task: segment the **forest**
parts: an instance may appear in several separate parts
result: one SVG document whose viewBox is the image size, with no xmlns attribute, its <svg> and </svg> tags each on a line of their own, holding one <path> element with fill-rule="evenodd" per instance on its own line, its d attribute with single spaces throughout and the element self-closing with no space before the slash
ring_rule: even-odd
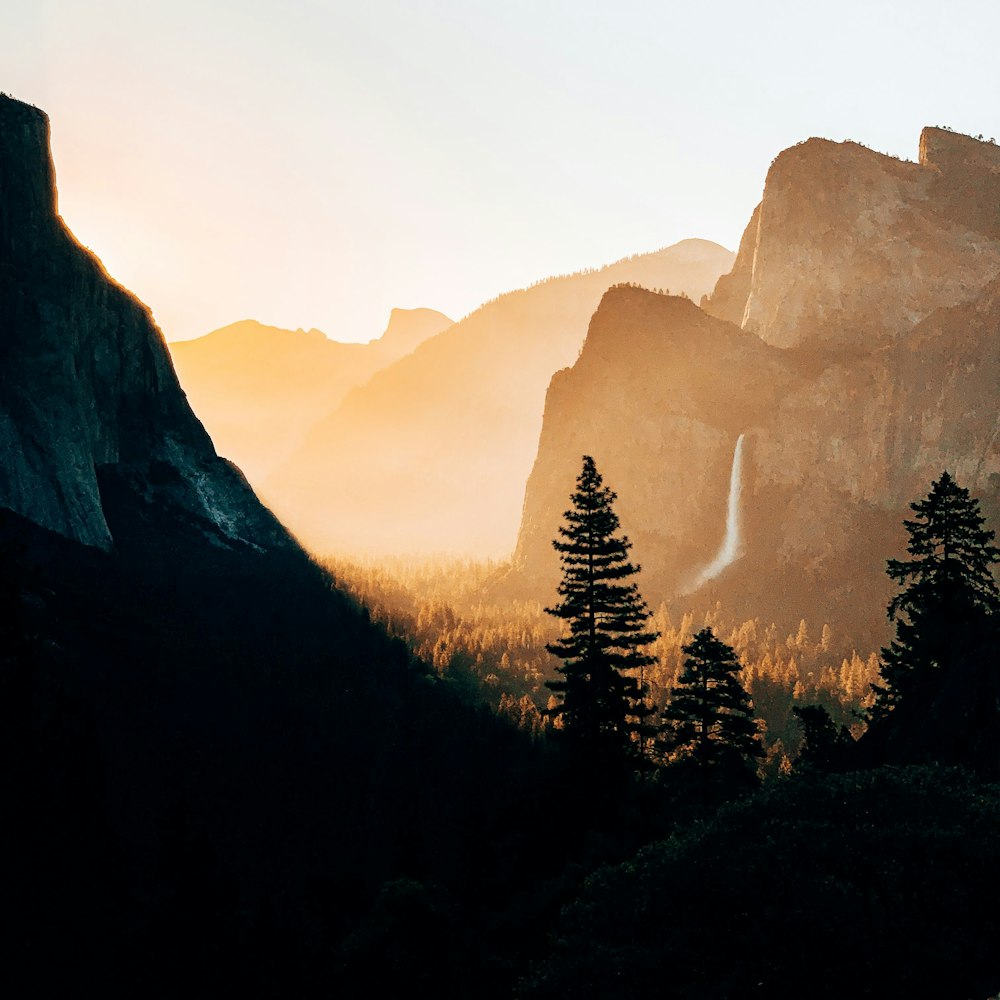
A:
<svg viewBox="0 0 1000 1000">
<path fill-rule="evenodd" d="M 4 957 L 10 971 L 33 977 L 41 993 L 71 988 L 83 975 L 109 995 L 299 996 L 430 993 L 439 997 L 634 996 L 647 989 L 678 997 L 802 996 L 882 995 L 920 983 L 942 997 L 986 996 L 997 990 L 995 897 L 1000 877 L 993 841 L 1000 816 L 996 548 L 973 499 L 945 473 L 913 507 L 909 554 L 887 567 L 900 592 L 889 609 L 896 637 L 876 655 L 852 651 L 828 629 L 804 622 L 789 636 L 756 621 L 727 626 L 722 608 L 698 618 L 644 607 L 609 492 L 592 468 L 558 540 L 565 570 L 552 606 L 506 609 L 485 599 L 496 564 L 323 568 L 303 555 L 207 549 L 181 521 L 155 516 L 112 479 L 103 491 L 119 547 L 113 555 L 86 550 L 7 513 L 3 522 L 3 776 Z"/>
<path fill-rule="evenodd" d="M 393 635 L 407 642 L 413 652 L 467 700 L 484 703 L 532 734 L 541 735 L 549 724 L 542 714 L 553 696 L 545 687 L 558 661 L 545 647 L 559 636 L 559 624 L 544 612 L 540 602 L 490 599 L 489 581 L 503 570 L 503 563 L 462 560 L 374 560 L 363 562 L 329 558 L 322 562 L 340 586 L 355 597 Z M 821 704 L 839 724 L 859 735 L 863 725 L 859 714 L 870 706 L 879 669 L 878 651 L 859 652 L 847 637 L 838 637 L 826 623 L 817 627 L 802 618 L 793 632 L 753 619 L 735 623 L 720 604 L 698 614 L 692 608 L 678 613 L 661 601 L 649 621 L 657 635 L 648 648 L 655 659 L 644 675 L 653 704 L 663 704 L 683 669 L 683 645 L 698 627 L 709 627 L 736 651 L 741 665 L 740 678 L 752 697 L 767 749 L 766 769 L 787 768 L 796 755 L 802 732 L 791 709 L 797 705 Z"/>
<path fill-rule="evenodd" d="M 330 574 L 467 704 L 486 704 L 556 759 L 561 783 L 545 793 L 547 807 L 572 805 L 576 838 L 547 860 L 552 871 L 564 870 L 560 917 L 546 913 L 547 944 L 520 971 L 518 996 L 632 997 L 649 990 L 679 997 L 882 995 L 907 989 L 924 996 L 985 997 L 998 989 L 990 936 L 997 931 L 989 900 L 998 876 L 993 840 L 1000 804 L 998 633 L 1000 602 L 993 572 L 1000 553 L 974 499 L 946 471 L 910 509 L 908 559 L 891 559 L 885 571 L 901 589 L 885 611 L 894 636 L 882 650 L 860 653 L 825 624 L 815 628 L 804 620 L 787 636 L 757 620 L 728 624 L 722 607 L 673 619 L 664 604 L 650 613 L 631 579 L 642 576 L 627 560 L 629 541 L 618 533 L 612 493 L 587 457 L 557 547 L 563 558 L 562 602 L 548 609 L 536 603 L 489 602 L 504 566 L 494 563 L 329 563 Z"/>
</svg>

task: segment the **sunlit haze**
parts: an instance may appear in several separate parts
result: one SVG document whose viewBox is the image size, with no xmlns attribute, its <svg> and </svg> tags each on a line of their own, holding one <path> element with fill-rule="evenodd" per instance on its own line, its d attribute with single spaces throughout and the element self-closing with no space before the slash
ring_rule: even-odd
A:
<svg viewBox="0 0 1000 1000">
<path fill-rule="evenodd" d="M 284 327 L 318 328 L 338 339 L 368 340 L 381 334 L 391 307 L 431 307 L 457 318 L 504 290 L 697 236 L 735 248 L 776 152 L 811 135 L 854 140 L 912 159 L 921 125 L 942 123 L 971 134 L 999 132 L 1000 82 L 995 55 L 1000 9 L 978 2 L 941 4 L 856 2 L 820 6 L 776 2 L 691 4 L 557 2 L 283 3 L 249 0 L 212 3 L 42 0 L 4 5 L 0 88 L 50 114 L 62 214 L 79 239 L 97 252 L 113 275 L 148 304 L 169 339 L 190 338 L 245 317 Z"/>
</svg>

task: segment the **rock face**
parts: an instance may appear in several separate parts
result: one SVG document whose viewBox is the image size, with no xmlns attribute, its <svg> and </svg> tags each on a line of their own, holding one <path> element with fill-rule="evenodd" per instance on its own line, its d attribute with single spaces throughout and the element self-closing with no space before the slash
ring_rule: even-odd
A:
<svg viewBox="0 0 1000 1000">
<path fill-rule="evenodd" d="M 733 273 L 722 280 L 706 305 L 710 313 L 737 323 L 779 348 L 808 343 L 826 348 L 863 347 L 900 335 L 937 308 L 970 301 L 1000 269 L 1000 148 L 943 130 L 927 128 L 921 135 L 919 164 L 896 160 L 853 143 L 811 139 L 779 154 L 766 178 L 764 196 L 743 238 Z"/>
<path fill-rule="evenodd" d="M 634 547 L 633 555 L 644 567 L 643 586 L 660 593 L 693 587 L 700 569 L 709 563 L 721 540 L 734 446 L 739 435 L 766 419 L 775 402 L 798 378 L 782 352 L 728 323 L 710 317 L 688 300 L 621 285 L 608 291 L 591 321 L 585 345 L 576 364 L 553 377 L 547 396 L 538 456 L 527 484 L 522 523 L 513 562 L 534 594 L 553 590 L 559 577 L 558 560 L 551 544 L 580 470 L 582 454 L 592 455 L 607 484 L 620 495 L 615 508 Z"/>
<path fill-rule="evenodd" d="M 336 407 L 349 390 L 363 384 L 377 371 L 413 350 L 418 344 L 451 325 L 451 319 L 431 309 L 393 309 L 383 337 L 366 344 L 333 342 L 320 331 L 285 330 L 246 320 L 224 327 L 195 340 L 168 344 L 178 376 L 190 402 L 208 430 L 218 451 L 236 462 L 256 487 L 299 447 L 314 424 Z"/>
<path fill-rule="evenodd" d="M 733 614 L 787 621 L 827 621 L 871 642 L 885 639 L 884 610 L 892 588 L 884 573 L 885 558 L 904 555 L 903 518 L 945 468 L 974 493 L 994 526 L 1000 526 L 1000 262 L 988 233 L 996 223 L 977 214 L 981 188 L 992 183 L 994 147 L 938 130 L 924 130 L 921 165 L 901 163 L 857 147 L 809 142 L 776 159 L 758 217 L 752 268 L 745 237 L 736 265 L 704 305 L 714 318 L 686 302 L 629 289 L 612 289 L 600 304 L 578 362 L 552 379 L 538 454 L 528 485 L 510 587 L 548 602 L 554 594 L 559 569 L 551 547 L 584 453 L 591 454 L 619 498 L 618 511 L 642 568 L 646 597 L 708 605 L 719 599 Z M 743 433 L 740 557 L 708 583 L 698 579 L 723 540 L 734 442 Z M 808 181 L 826 177 L 834 191 L 816 185 L 807 204 L 787 194 L 774 207 L 776 192 L 802 192 Z M 741 326 L 724 318 L 736 318 L 743 288 L 748 288 Z M 919 181 L 926 201 L 910 198 Z M 982 176 L 972 188 L 959 177 Z M 793 260 L 811 262 L 807 269 L 792 268 Z M 837 317 L 825 307 L 837 297 Z M 816 206 L 826 206 L 821 228 Z"/>
<path fill-rule="evenodd" d="M 537 447 L 546 387 L 554 372 L 573 362 L 580 350 L 589 318 L 609 285 L 625 281 L 701 296 L 732 263 L 733 255 L 718 245 L 691 239 L 659 252 L 625 260 L 601 270 L 556 278 L 493 300 L 373 377 L 319 423 L 296 454 L 264 484 L 265 495 L 281 518 L 309 545 L 318 551 L 508 554 L 514 543 L 525 483 Z"/>
<path fill-rule="evenodd" d="M 0 95 L 0 359 L 0 504 L 47 528 L 91 546 L 109 548 L 114 544 L 102 509 L 101 482 L 106 475 L 128 483 L 149 502 L 164 502 L 193 520 L 216 542 L 241 541 L 256 545 L 287 544 L 285 534 L 258 501 L 237 469 L 216 456 L 211 440 L 192 413 L 178 385 L 164 342 L 146 307 L 108 277 L 97 258 L 75 241 L 58 216 L 47 117 L 32 107 Z"/>
</svg>

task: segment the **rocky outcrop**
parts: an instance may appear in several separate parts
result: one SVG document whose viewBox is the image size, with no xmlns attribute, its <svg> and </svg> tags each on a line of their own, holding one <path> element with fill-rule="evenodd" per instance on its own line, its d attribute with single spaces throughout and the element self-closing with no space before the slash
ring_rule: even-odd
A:
<svg viewBox="0 0 1000 1000">
<path fill-rule="evenodd" d="M 525 483 L 537 448 L 546 388 L 554 372 L 572 363 L 580 352 L 589 319 L 609 286 L 624 281 L 702 296 L 732 264 L 733 254 L 718 245 L 690 239 L 665 250 L 624 260 L 603 269 L 552 279 L 493 300 L 379 373 L 348 396 L 317 425 L 297 453 L 265 482 L 265 496 L 282 518 L 307 544 L 320 551 L 508 555 L 514 545 Z"/>
<path fill-rule="evenodd" d="M 868 352 L 829 357 L 804 348 L 780 350 L 734 325 L 711 319 L 688 303 L 618 288 L 608 293 L 594 317 L 585 347 L 576 366 L 557 375 L 550 388 L 538 456 L 526 492 L 522 525 L 508 589 L 548 602 L 560 575 L 552 546 L 583 453 L 592 454 L 607 482 L 619 495 L 618 512 L 643 567 L 642 589 L 652 603 L 665 600 L 709 607 L 719 600 L 732 614 L 795 623 L 801 617 L 830 624 L 872 644 L 886 639 L 884 611 L 891 587 L 884 573 L 885 559 L 904 554 L 903 518 L 945 468 L 972 491 L 995 526 L 1000 517 L 1000 277 L 989 283 L 972 303 L 938 309 L 912 329 Z M 733 442 L 743 432 L 742 547 L 738 559 L 715 579 L 700 586 L 699 569 L 706 566 L 722 540 Z"/>
<path fill-rule="evenodd" d="M 235 461 L 257 487 L 300 446 L 312 427 L 338 405 L 350 390 L 365 383 L 373 374 L 413 350 L 418 344 L 451 325 L 449 318 L 431 309 L 393 309 L 384 334 L 367 344 L 333 342 L 317 329 L 289 331 L 248 320 L 234 323 L 196 339 L 168 345 L 182 385 L 195 412 L 204 423 L 219 453 Z"/>
<path fill-rule="evenodd" d="M 709 314 L 737 325 L 741 325 L 752 283 L 754 257 L 759 229 L 761 206 L 759 203 L 754 211 L 741 239 L 733 269 L 719 278 L 711 295 L 702 296 L 701 305 Z"/>
<path fill-rule="evenodd" d="M 542 598 L 552 591 L 560 573 L 552 543 L 585 454 L 592 455 L 607 484 L 620 495 L 616 508 L 643 571 L 643 588 L 661 594 L 693 587 L 701 569 L 711 560 L 721 540 L 734 444 L 741 433 L 761 423 L 797 378 L 783 353 L 733 325 L 710 317 L 688 300 L 628 287 L 609 289 L 592 319 L 585 345 L 575 365 L 556 374 L 548 391 L 537 459 L 527 484 L 521 526 L 513 562 L 526 590 Z"/>
<path fill-rule="evenodd" d="M 177 382 L 164 341 L 147 308 L 108 276 L 98 259 L 75 241 L 58 216 L 47 117 L 35 108 L 0 95 L 0 450 L 0 504 L 59 534 L 95 547 L 110 548 L 113 542 L 102 507 L 101 480 L 108 473 L 130 483 L 146 502 L 164 502 L 194 520 L 215 542 L 240 541 L 256 545 L 286 544 L 287 536 L 257 500 L 237 469 L 216 456 L 211 440 L 192 413 Z"/>
<path fill-rule="evenodd" d="M 853 143 L 811 139 L 779 154 L 767 175 L 763 198 L 745 234 L 733 272 L 720 281 L 705 307 L 714 315 L 735 321 L 777 347 L 804 345 L 834 350 L 868 348 L 904 333 L 937 308 L 970 301 L 1000 270 L 1000 148 L 941 129 L 925 129 L 921 137 L 919 163 L 900 161 Z"/>
</svg>

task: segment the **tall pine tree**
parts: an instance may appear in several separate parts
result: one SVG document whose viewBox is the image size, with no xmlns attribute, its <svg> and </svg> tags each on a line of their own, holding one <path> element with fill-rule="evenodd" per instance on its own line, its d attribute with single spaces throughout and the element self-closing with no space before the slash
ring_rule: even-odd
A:
<svg viewBox="0 0 1000 1000">
<path fill-rule="evenodd" d="M 753 715 L 752 703 L 738 676 L 741 665 L 734 650 L 715 636 L 711 628 L 704 628 L 681 648 L 686 655 L 683 670 L 670 700 L 663 711 L 658 747 L 668 761 L 693 767 L 705 785 L 739 786 L 756 784 L 755 758 L 763 757 L 764 752 Z"/>
<path fill-rule="evenodd" d="M 909 535 L 907 549 L 910 560 L 888 560 L 886 573 L 903 588 L 887 606 L 888 619 L 895 624 L 895 638 L 882 651 L 882 685 L 875 688 L 876 698 L 872 713 L 873 719 L 884 718 L 904 702 L 931 703 L 941 683 L 958 665 L 983 654 L 983 649 L 995 635 L 1000 607 L 1000 595 L 991 569 L 1000 560 L 1000 549 L 993 545 L 994 531 L 985 529 L 978 502 L 945 471 L 933 485 L 927 497 L 910 505 L 916 518 L 902 522 Z"/>
<path fill-rule="evenodd" d="M 604 484 L 592 457 L 584 456 L 582 469 L 558 538 L 552 542 L 562 561 L 563 577 L 557 589 L 562 601 L 545 611 L 565 621 L 567 634 L 547 649 L 565 662 L 557 669 L 563 678 L 546 683 L 562 700 L 548 712 L 559 720 L 569 746 L 595 766 L 613 769 L 642 758 L 648 728 L 643 722 L 653 710 L 645 703 L 646 691 L 641 674 L 655 660 L 644 650 L 658 635 L 647 626 L 650 614 L 633 579 L 641 568 L 628 560 L 629 540 L 618 532 L 620 522 L 612 507 L 617 495 Z"/>
</svg>

